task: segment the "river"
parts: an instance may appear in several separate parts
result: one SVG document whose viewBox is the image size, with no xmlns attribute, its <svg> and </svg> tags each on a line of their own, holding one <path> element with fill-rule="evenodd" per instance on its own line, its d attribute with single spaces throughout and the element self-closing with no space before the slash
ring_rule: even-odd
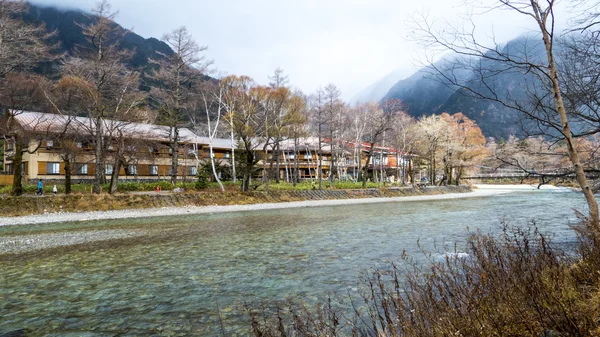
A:
<svg viewBox="0 0 600 337">
<path fill-rule="evenodd" d="M 568 244 L 575 241 L 575 235 L 568 225 L 576 221 L 573 209 L 584 209 L 585 201 L 579 193 L 552 191 L 519 192 L 482 198 L 352 205 L 346 206 L 302 208 L 155 218 L 0 227 L 0 238 L 15 240 L 50 240 L 57 236 L 79 233 L 95 236 L 110 232 L 125 233 L 122 238 L 26 253 L 6 255 L 0 261 L 0 334 L 27 328 L 30 336 L 137 336 L 141 335 L 210 336 L 219 334 L 218 311 L 227 326 L 239 326 L 246 318 L 241 312 L 244 305 L 256 306 L 260 303 L 292 299 L 313 303 L 328 296 L 345 297 L 356 292 L 359 276 L 377 267 L 385 268 L 391 261 L 398 261 L 404 250 L 418 259 L 424 255 L 419 246 L 440 256 L 452 250 L 455 242 L 460 251 L 471 231 L 498 232 L 503 221 L 511 225 L 528 225 L 533 219 L 543 232 L 553 234 L 555 242 Z"/>
</svg>

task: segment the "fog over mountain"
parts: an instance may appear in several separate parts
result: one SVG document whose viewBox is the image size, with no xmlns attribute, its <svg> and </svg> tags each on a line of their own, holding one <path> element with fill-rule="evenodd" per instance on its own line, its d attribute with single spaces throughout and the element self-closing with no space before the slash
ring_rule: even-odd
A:
<svg viewBox="0 0 600 337">
<path fill-rule="evenodd" d="M 396 83 L 407 76 L 407 71 L 403 69 L 396 69 L 376 82 L 372 84 L 360 92 L 352 98 L 350 103 L 352 104 L 369 102 L 370 101 L 378 101 L 382 99 L 389 91 L 392 87 Z"/>
<path fill-rule="evenodd" d="M 487 137 L 506 138 L 510 135 L 524 135 L 519 113 L 499 103 L 474 97 L 468 91 L 449 84 L 445 77 L 454 78 L 459 82 L 479 92 L 486 93 L 491 87 L 500 99 L 523 102 L 526 106 L 528 100 L 527 91 L 536 86 L 537 79 L 533 73 L 509 68 L 505 64 L 484 59 L 468 59 L 472 65 L 478 65 L 496 75 L 486 78 L 486 83 L 481 82 L 481 75 L 471 69 L 456 67 L 456 58 L 447 57 L 434 64 L 435 70 L 430 67 L 424 67 L 409 77 L 396 82 L 381 100 L 399 99 L 403 102 L 408 113 L 417 118 L 422 116 L 447 112 L 451 114 L 461 112 L 478 124 Z M 512 40 L 500 47 L 503 53 L 509 54 L 515 59 L 534 60 L 545 55 L 540 40 L 525 35 Z M 461 59 L 460 63 L 466 63 L 465 59 Z"/>
</svg>

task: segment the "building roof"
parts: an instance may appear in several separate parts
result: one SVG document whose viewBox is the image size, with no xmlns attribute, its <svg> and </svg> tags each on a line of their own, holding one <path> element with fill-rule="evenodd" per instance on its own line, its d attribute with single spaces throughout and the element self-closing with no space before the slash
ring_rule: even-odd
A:
<svg viewBox="0 0 600 337">
<path fill-rule="evenodd" d="M 319 151 L 319 137 L 304 137 L 298 139 L 298 144 L 297 151 L 304 152 L 315 152 L 315 153 Z M 283 151 L 294 151 L 294 139 L 287 139 L 280 142 L 280 149 Z M 324 140 L 322 140 L 321 147 L 323 153 L 331 153 L 331 145 Z"/>
<path fill-rule="evenodd" d="M 215 149 L 224 149 L 231 150 L 232 146 L 231 139 L 223 138 L 213 138 L 212 141 L 212 147 Z M 195 143 L 200 144 L 204 144 L 209 145 L 211 142 L 209 137 L 201 137 L 197 136 L 195 140 Z M 234 148 L 237 148 L 237 140 L 234 140 Z"/>
<path fill-rule="evenodd" d="M 54 134 L 71 133 L 85 133 L 93 135 L 95 131 L 93 120 L 86 117 L 77 117 L 46 113 L 24 111 L 14 113 L 14 119 L 24 130 L 32 132 Z M 115 135 L 119 130 L 127 138 L 146 139 L 156 141 L 163 141 L 168 142 L 171 131 L 168 126 L 164 126 L 152 124 L 120 121 L 105 119 L 103 128 L 106 136 Z M 201 137 L 196 136 L 191 130 L 182 127 L 179 131 L 180 142 L 191 143 L 197 142 Z"/>
</svg>

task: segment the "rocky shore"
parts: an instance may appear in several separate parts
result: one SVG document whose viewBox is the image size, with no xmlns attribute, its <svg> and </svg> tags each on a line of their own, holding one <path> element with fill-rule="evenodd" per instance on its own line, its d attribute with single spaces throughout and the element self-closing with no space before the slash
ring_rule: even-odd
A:
<svg viewBox="0 0 600 337">
<path fill-rule="evenodd" d="M 388 197 L 366 197 L 349 199 L 345 198 L 333 199 L 318 198 L 313 200 L 287 201 L 229 205 L 205 205 L 201 206 L 193 205 L 166 207 L 143 208 L 99 211 L 75 212 L 47 212 L 40 214 L 34 214 L 22 216 L 0 217 L 0 226 L 50 223 L 117 219 L 155 217 L 171 217 L 186 214 L 200 214 L 224 212 L 255 211 L 274 209 L 344 205 L 368 203 L 421 201 L 490 196 L 510 192 L 510 190 L 486 189 L 477 189 L 473 191 L 469 189 L 451 193 L 444 193 L 437 190 L 435 194 L 426 194 L 427 190 L 419 195 L 415 195 Z M 343 195 L 348 197 L 347 193 Z"/>
<path fill-rule="evenodd" d="M 483 197 L 493 196 L 517 191 L 536 190 L 533 186 L 527 187 L 495 186 L 479 186 L 473 190 L 462 188 L 437 188 L 420 190 L 418 195 L 410 195 L 387 197 L 376 197 L 380 192 L 364 190 L 358 198 L 347 199 L 353 195 L 347 191 L 332 191 L 339 199 L 331 199 L 332 193 L 301 193 L 308 200 L 281 202 L 268 202 L 249 204 L 227 205 L 212 205 L 198 206 L 194 205 L 130 209 L 101 211 L 75 212 L 57 212 L 11 217 L 0 217 L 0 226 L 30 225 L 75 222 L 83 222 L 99 220 L 126 219 L 156 217 L 174 217 L 185 215 L 266 210 L 277 209 L 345 205 L 373 203 L 397 203 Z M 52 248 L 80 245 L 103 241 L 126 239 L 138 240 L 152 234 L 152 228 L 135 229 L 87 228 L 80 228 L 75 231 L 61 230 L 57 232 L 52 231 L 33 234 L 7 233 L 3 236 L 0 231 L 0 257 Z M 281 199 L 296 195 L 293 193 L 274 193 Z M 405 190 L 401 193 L 407 194 Z"/>
</svg>

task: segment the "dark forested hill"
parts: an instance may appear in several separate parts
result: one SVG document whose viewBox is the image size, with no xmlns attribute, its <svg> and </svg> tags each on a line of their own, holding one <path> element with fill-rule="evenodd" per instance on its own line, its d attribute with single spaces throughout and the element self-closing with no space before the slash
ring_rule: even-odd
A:
<svg viewBox="0 0 600 337">
<path fill-rule="evenodd" d="M 57 35 L 52 42 L 59 42 L 60 46 L 58 52 L 63 53 L 72 54 L 78 45 L 84 45 L 86 41 L 81 28 L 78 24 L 91 24 L 95 18 L 91 15 L 78 10 L 65 10 L 48 7 L 44 7 L 30 3 L 30 11 L 24 18 L 25 22 L 45 25 L 48 31 L 56 31 Z M 145 71 L 149 71 L 149 59 L 161 57 L 159 53 L 169 55 L 173 53 L 170 47 L 163 42 L 154 38 L 144 38 L 132 32 L 128 32 L 123 38 L 121 42 L 121 47 L 130 50 L 135 50 L 134 56 L 125 63 L 132 68 L 139 68 Z M 39 70 L 49 75 L 57 71 L 56 67 L 47 66 Z"/>
<path fill-rule="evenodd" d="M 475 98 L 465 90 L 449 85 L 437 71 L 427 68 L 423 68 L 409 78 L 397 82 L 383 99 L 399 99 L 404 102 L 410 115 L 417 117 L 445 112 L 452 113 L 461 112 L 478 124 L 486 136 L 498 138 L 524 134 L 519 113 L 496 102 Z M 439 62 L 434 66 L 442 71 L 453 71 L 446 76 L 457 78 L 459 82 L 466 83 L 477 92 L 486 92 L 488 86 L 503 99 L 522 102 L 527 106 L 528 97 L 526 93 L 536 81 L 534 75 L 530 73 L 524 73 L 517 69 L 508 69 L 505 64 L 495 63 L 484 59 L 469 61 L 473 64 L 477 64 L 495 75 L 487 77 L 485 84 L 481 82 L 481 73 L 463 69 L 457 71 L 455 60 L 447 59 Z M 526 58 L 530 59 L 544 55 L 539 42 L 525 37 L 521 37 L 507 43 L 502 47 L 502 51 L 516 58 Z"/>
</svg>

